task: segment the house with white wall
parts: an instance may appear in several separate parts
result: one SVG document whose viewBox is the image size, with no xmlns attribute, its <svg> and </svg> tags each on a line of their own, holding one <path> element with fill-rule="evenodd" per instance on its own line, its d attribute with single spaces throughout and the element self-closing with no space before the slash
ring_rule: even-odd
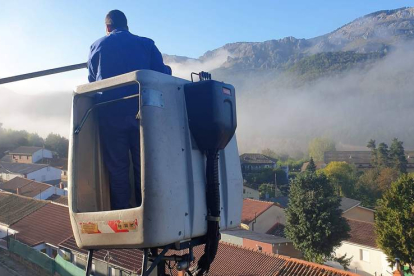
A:
<svg viewBox="0 0 414 276">
<path fill-rule="evenodd" d="M 350 227 L 350 238 L 342 242 L 341 246 L 335 250 L 335 253 L 338 257 L 346 255 L 353 258 L 349 266 L 349 270 L 363 276 L 374 275 L 392 275 L 393 267 L 388 263 L 386 254 L 376 245 L 376 237 L 374 225 L 373 223 L 348 219 L 348 223 Z M 337 268 L 341 268 L 340 264 L 334 263 L 327 263 Z"/>
<path fill-rule="evenodd" d="M 286 225 L 286 219 L 285 210 L 279 206 L 275 203 L 251 199 L 243 199 L 242 220 L 242 224 L 244 224 L 244 228 L 249 230 L 254 231 L 261 233 L 266 233 L 276 225 Z"/>
<path fill-rule="evenodd" d="M 1 190 L 28 197 L 45 200 L 52 196 L 52 195 L 67 196 L 67 191 L 62 187 L 57 187 L 52 185 L 31 180 L 24 178 L 16 177 L 4 183 L 0 183 L 0 190 Z"/>
<path fill-rule="evenodd" d="M 247 198 L 259 200 L 259 191 L 244 185 L 243 188 L 243 198 Z"/>
<path fill-rule="evenodd" d="M 342 216 L 348 219 L 374 223 L 375 215 L 375 210 L 361 206 L 361 202 L 360 201 L 344 197 L 341 198 L 341 203 L 340 208 L 342 211 Z"/>
<path fill-rule="evenodd" d="M 8 181 L 16 177 L 20 177 L 41 182 L 49 181 L 54 180 L 60 180 L 61 174 L 61 170 L 50 166 L 46 164 L 34 164 L 18 163 L 0 162 L 0 177 L 3 182 Z"/>
<path fill-rule="evenodd" d="M 9 151 L 8 155 L 9 155 L 10 162 L 15 163 L 35 163 L 43 159 L 52 159 L 53 155 L 52 151 L 45 149 L 41 147 L 23 146 L 21 146 L 13 150 Z"/>
</svg>

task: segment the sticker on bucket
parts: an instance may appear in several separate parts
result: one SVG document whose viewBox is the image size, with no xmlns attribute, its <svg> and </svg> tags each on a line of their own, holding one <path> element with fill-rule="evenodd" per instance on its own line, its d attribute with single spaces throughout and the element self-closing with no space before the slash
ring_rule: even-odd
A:
<svg viewBox="0 0 414 276">
<path fill-rule="evenodd" d="M 100 231 L 98 229 L 98 225 L 99 224 L 90 222 L 88 223 L 80 223 L 81 228 L 81 232 L 84 234 L 93 234 L 100 233 Z"/>
<path fill-rule="evenodd" d="M 81 233 L 84 234 L 89 234 L 112 233 L 121 233 L 134 232 L 138 230 L 138 226 L 137 219 L 136 219 L 132 221 L 120 220 L 103 221 L 95 222 L 82 222 L 80 223 L 81 229 Z"/>
</svg>

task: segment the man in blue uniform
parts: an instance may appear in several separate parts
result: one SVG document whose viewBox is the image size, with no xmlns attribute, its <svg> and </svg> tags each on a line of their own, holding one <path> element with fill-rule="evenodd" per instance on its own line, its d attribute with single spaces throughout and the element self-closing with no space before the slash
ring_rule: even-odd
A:
<svg viewBox="0 0 414 276">
<path fill-rule="evenodd" d="M 133 162 L 135 185 L 135 195 L 138 206 L 141 201 L 140 176 L 140 149 L 139 122 L 136 117 L 138 112 L 138 102 L 137 98 L 130 99 L 108 104 L 99 108 L 99 116 L 100 134 L 105 165 L 109 173 L 111 197 L 111 209 L 113 210 L 129 208 L 131 189 L 129 179 L 130 154 Z M 171 75 L 171 69 L 163 63 L 162 55 L 151 39 L 134 35 L 129 32 L 126 17 L 120 10 L 112 10 L 107 14 L 105 21 L 107 35 L 92 44 L 88 61 L 89 81 L 93 82 L 137 70 L 148 69 Z M 132 85 L 107 91 L 97 97 L 97 102 L 104 102 L 138 93 L 138 85 Z"/>
</svg>

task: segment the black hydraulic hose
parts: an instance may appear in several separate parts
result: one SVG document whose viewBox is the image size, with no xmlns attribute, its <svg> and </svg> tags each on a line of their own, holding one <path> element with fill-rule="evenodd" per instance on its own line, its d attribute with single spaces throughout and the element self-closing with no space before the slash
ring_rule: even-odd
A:
<svg viewBox="0 0 414 276">
<path fill-rule="evenodd" d="M 219 228 L 220 216 L 220 195 L 219 184 L 218 157 L 218 150 L 207 151 L 207 163 L 206 168 L 207 188 L 206 186 L 207 193 L 206 197 L 207 201 L 207 239 L 203 256 L 199 260 L 196 267 L 192 271 L 192 275 L 203 275 L 207 274 L 214 259 L 217 253 L 220 236 Z"/>
</svg>

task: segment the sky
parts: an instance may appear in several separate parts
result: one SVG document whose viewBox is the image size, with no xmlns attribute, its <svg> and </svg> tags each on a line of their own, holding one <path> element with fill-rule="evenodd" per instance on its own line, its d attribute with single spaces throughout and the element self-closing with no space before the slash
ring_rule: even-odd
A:
<svg viewBox="0 0 414 276">
<path fill-rule="evenodd" d="M 250 1 L 232 0 L 225 1 L 213 0 L 204 2 L 200 1 L 106 1 L 90 0 L 56 1 L 48 0 L 16 1 L 0 0 L 0 23 L 2 27 L 0 46 L 0 78 L 35 71 L 87 61 L 89 46 L 97 39 L 105 35 L 104 18 L 108 10 L 121 9 L 128 18 L 130 31 L 138 35 L 152 38 L 163 53 L 197 58 L 206 52 L 232 42 L 255 42 L 292 36 L 299 38 L 310 38 L 325 34 L 361 16 L 378 10 L 391 9 L 413 5 L 414 1 L 398 0 L 344 0 L 326 1 L 316 0 L 312 1 L 300 0 L 293 1 L 277 0 Z M 86 82 L 86 69 L 75 72 L 1 86 L 14 92 L 28 94 L 69 90 L 76 85 Z"/>
</svg>

